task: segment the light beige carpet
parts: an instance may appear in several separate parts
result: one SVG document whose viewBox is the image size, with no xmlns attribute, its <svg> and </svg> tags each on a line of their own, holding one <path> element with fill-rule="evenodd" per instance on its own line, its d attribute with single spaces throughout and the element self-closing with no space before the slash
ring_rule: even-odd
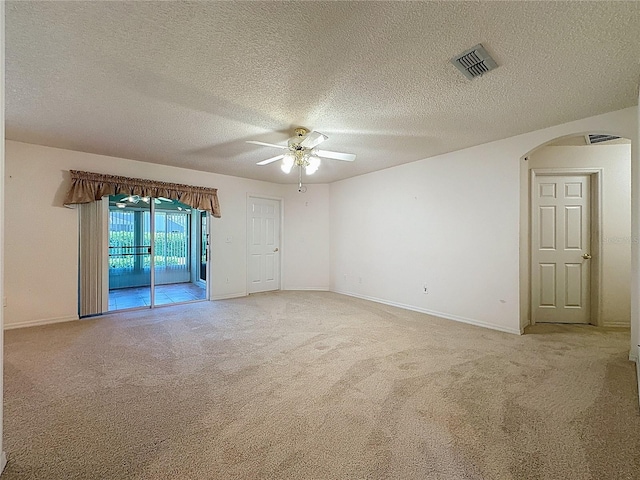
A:
<svg viewBox="0 0 640 480">
<path fill-rule="evenodd" d="M 122 314 L 109 317 L 5 332 L 5 447 L 10 460 L 2 479 L 564 479 L 640 479 L 640 421 L 634 365 L 628 361 L 629 332 L 583 327 L 547 326 L 523 336 L 505 334 L 334 294 L 314 292 L 279 292 L 238 299 Z"/>
</svg>

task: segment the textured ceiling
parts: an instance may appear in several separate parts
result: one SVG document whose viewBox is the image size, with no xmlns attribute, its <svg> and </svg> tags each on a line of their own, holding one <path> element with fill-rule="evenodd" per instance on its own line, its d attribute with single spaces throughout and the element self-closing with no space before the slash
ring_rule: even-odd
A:
<svg viewBox="0 0 640 480">
<path fill-rule="evenodd" d="M 636 105 L 640 64 L 640 2 L 164 2 L 6 2 L 6 137 L 14 140 L 283 183 L 296 182 L 295 175 L 284 176 L 277 163 L 260 167 L 255 164 L 279 151 L 245 143 L 250 139 L 283 144 L 297 125 L 315 129 L 330 136 L 321 148 L 358 154 L 355 163 L 325 161 L 308 182 L 329 182 L 577 119 Z M 498 63 L 499 68 L 473 81 L 466 80 L 452 65 L 449 59 L 481 42 Z"/>
</svg>

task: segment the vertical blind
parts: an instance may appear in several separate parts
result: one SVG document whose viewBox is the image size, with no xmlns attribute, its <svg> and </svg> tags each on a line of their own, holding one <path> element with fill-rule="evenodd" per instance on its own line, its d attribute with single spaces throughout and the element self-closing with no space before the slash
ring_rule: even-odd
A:
<svg viewBox="0 0 640 480">
<path fill-rule="evenodd" d="M 103 287 L 104 271 L 103 267 L 104 255 L 104 227 L 105 219 L 103 213 L 103 201 L 95 201 L 90 203 L 80 204 L 79 209 L 79 316 L 84 317 L 103 313 L 105 306 L 103 300 Z"/>
</svg>

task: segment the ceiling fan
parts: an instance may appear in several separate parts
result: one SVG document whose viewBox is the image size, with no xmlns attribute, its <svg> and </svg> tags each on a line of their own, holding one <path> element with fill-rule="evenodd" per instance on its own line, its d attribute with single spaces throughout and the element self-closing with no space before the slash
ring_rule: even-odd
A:
<svg viewBox="0 0 640 480">
<path fill-rule="evenodd" d="M 287 145 L 278 145 L 264 142 L 249 140 L 247 143 L 281 149 L 286 151 L 285 152 L 257 163 L 257 165 L 267 165 L 282 159 L 281 168 L 283 172 L 289 174 L 293 166 L 298 166 L 301 174 L 303 167 L 308 175 L 315 173 L 319 167 L 321 159 L 328 159 L 346 161 L 354 161 L 357 156 L 353 154 L 336 152 L 316 149 L 318 145 L 328 139 L 327 135 L 314 131 L 309 132 L 307 129 L 299 127 L 294 130 L 295 135 L 287 141 Z"/>
</svg>

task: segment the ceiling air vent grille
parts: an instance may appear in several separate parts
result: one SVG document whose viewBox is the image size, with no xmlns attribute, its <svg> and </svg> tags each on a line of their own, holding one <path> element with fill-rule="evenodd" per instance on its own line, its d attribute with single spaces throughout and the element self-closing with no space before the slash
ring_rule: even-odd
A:
<svg viewBox="0 0 640 480">
<path fill-rule="evenodd" d="M 595 144 L 619 139 L 621 137 L 611 135 L 597 134 L 589 134 L 588 137 L 588 143 L 591 144 Z"/>
<path fill-rule="evenodd" d="M 497 67 L 496 62 L 490 56 L 480 43 L 471 49 L 466 51 L 450 60 L 463 74 L 467 78 L 471 80 L 482 75 L 487 72 Z"/>
</svg>

